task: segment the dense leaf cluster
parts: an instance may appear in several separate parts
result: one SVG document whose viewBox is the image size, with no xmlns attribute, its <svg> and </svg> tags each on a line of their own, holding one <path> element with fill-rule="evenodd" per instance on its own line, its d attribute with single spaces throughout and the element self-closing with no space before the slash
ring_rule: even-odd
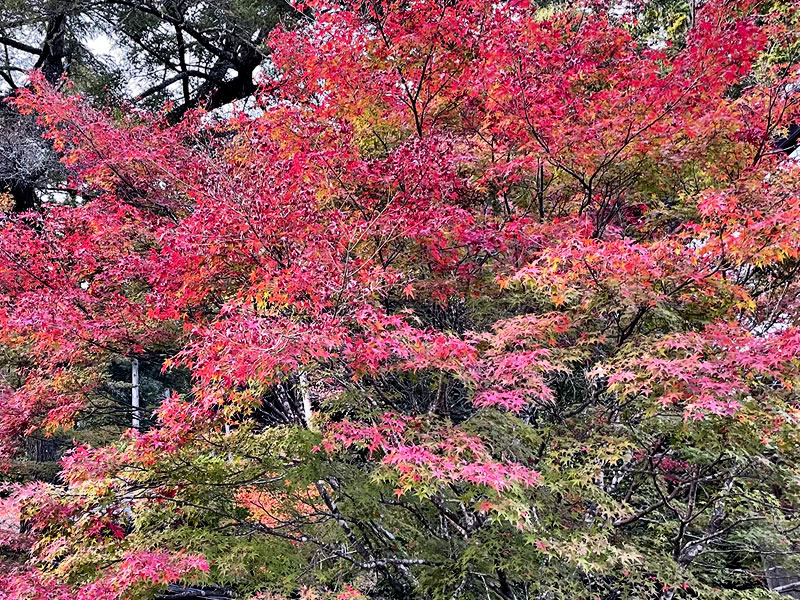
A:
<svg viewBox="0 0 800 600">
<path fill-rule="evenodd" d="M 314 20 L 269 36 L 272 67 L 254 94 L 255 109 L 218 115 L 191 109 L 174 125 L 164 112 L 108 111 L 38 76 L 15 99 L 15 111 L 36 117 L 72 175 L 76 202 L 4 217 L 0 226 L 0 451 L 10 463 L 26 435 L 48 433 L 85 438 L 63 460 L 62 482 L 19 485 L 5 502 L 26 522 L 26 532 L 3 541 L 22 561 L 0 578 L 2 600 L 116 600 L 148 597 L 169 585 L 213 586 L 252 598 L 591 599 L 767 598 L 768 569 L 791 569 L 797 550 L 800 305 L 800 166 L 772 143 L 800 116 L 793 51 L 798 7 L 790 3 L 706 2 L 668 32 L 655 27 L 662 4 L 538 6 L 522 0 L 318 2 L 313 3 Z M 135 358 L 147 374 L 144 426 L 121 433 L 112 415 L 127 391 L 118 375 Z"/>
</svg>

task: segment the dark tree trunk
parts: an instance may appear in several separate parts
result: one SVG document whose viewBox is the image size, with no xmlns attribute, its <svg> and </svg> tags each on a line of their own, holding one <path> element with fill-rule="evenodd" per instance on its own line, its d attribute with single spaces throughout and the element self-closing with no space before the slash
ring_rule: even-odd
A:
<svg viewBox="0 0 800 600">
<path fill-rule="evenodd" d="M 44 41 L 34 68 L 40 69 L 48 82 L 54 85 L 58 83 L 65 71 L 66 47 L 66 38 L 67 6 L 59 13 L 52 16 L 48 23 Z M 13 197 L 13 211 L 18 213 L 36 210 L 40 207 L 40 203 L 37 191 L 37 180 L 46 173 L 13 173 L 4 173 L 4 178 L 0 180 L 0 191 L 8 193 Z M 5 127 L 23 117 L 16 115 L 5 118 Z M 6 103 L 1 109 L 10 113 L 15 112 L 13 107 Z"/>
<path fill-rule="evenodd" d="M 25 212 L 37 209 L 39 205 L 38 198 L 35 188 L 32 182 L 23 181 L 19 182 L 14 182 L 7 186 L 8 192 L 12 195 L 14 202 L 13 211 L 17 213 Z"/>
</svg>

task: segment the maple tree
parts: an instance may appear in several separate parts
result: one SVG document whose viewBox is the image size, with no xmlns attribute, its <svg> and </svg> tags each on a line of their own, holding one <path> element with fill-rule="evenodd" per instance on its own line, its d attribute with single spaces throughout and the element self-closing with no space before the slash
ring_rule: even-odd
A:
<svg viewBox="0 0 800 600">
<path fill-rule="evenodd" d="M 2 600 L 145 598 L 172 582 L 222 586 L 260 598 L 655 598 L 768 597 L 763 568 L 776 560 L 789 567 L 797 549 L 800 305 L 800 166 L 772 144 L 800 115 L 794 3 L 710 2 L 694 13 L 681 42 L 660 46 L 640 31 L 645 6 L 540 7 L 524 1 L 318 2 L 310 4 L 313 22 L 270 35 L 272 64 L 255 95 L 257 109 L 210 115 L 196 109 L 172 127 L 161 113 L 103 111 L 77 95 L 56 91 L 39 75 L 15 99 L 15 109 L 38 116 L 80 192 L 79 202 L 3 217 L 0 233 L 0 331 L 5 367 L 0 395 L 0 450 L 7 463 L 31 432 L 81 431 L 117 359 L 167 354 L 164 370 L 189 372 L 192 381 L 159 403 L 152 428 L 132 429 L 108 445 L 77 445 L 63 460 L 63 485 L 34 483 L 16 487 L 6 501 L 21 512 L 27 531 L 1 541 L 25 561 L 1 575 Z"/>
</svg>

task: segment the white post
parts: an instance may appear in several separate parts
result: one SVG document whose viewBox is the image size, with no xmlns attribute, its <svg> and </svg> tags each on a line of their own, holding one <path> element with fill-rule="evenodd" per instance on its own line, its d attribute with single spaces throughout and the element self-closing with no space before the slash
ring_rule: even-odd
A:
<svg viewBox="0 0 800 600">
<path fill-rule="evenodd" d="M 132 367 L 131 375 L 132 391 L 131 395 L 132 401 L 132 427 L 136 429 L 140 429 L 140 414 L 139 409 L 140 405 L 139 390 L 139 366 L 138 359 L 133 358 L 131 362 L 131 369 Z"/>
<path fill-rule="evenodd" d="M 230 435 L 231 432 L 230 425 L 226 420 L 224 427 L 224 430 L 226 438 Z M 229 452 L 227 458 L 228 462 L 232 462 L 232 452 Z"/>
<path fill-rule="evenodd" d="M 305 371 L 300 371 L 298 378 L 298 390 L 300 393 L 302 400 L 303 408 L 303 412 L 307 428 L 313 431 L 313 416 L 308 378 Z"/>
</svg>

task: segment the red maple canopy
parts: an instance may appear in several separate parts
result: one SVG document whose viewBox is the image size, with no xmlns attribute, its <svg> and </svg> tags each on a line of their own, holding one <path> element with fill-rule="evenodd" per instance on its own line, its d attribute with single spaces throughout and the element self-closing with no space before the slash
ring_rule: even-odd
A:
<svg viewBox="0 0 800 600">
<path fill-rule="evenodd" d="M 69 90 L 56 92 L 39 77 L 14 100 L 20 110 L 38 115 L 69 171 L 78 199 L 0 221 L 0 333 L 7 375 L 0 391 L 0 450 L 9 462 L 25 434 L 86 429 L 102 403 L 114 360 L 159 360 L 165 372 L 186 372 L 191 382 L 158 404 L 152 426 L 98 447 L 79 446 L 64 459 L 63 485 L 32 484 L 18 490 L 35 544 L 23 567 L 6 578 L 3 600 L 118 600 L 177 582 L 214 583 L 248 594 L 305 591 L 306 597 L 529 598 L 693 598 L 758 593 L 763 559 L 796 549 L 799 329 L 800 167 L 773 143 L 798 117 L 795 5 L 710 1 L 699 10 L 680 44 L 659 45 L 641 30 L 642 7 L 538 6 L 525 2 L 416 0 L 412 2 L 313 2 L 313 20 L 270 37 L 271 60 L 253 102 L 223 114 L 190 113 L 176 126 L 143 111 L 103 111 Z"/>
</svg>

